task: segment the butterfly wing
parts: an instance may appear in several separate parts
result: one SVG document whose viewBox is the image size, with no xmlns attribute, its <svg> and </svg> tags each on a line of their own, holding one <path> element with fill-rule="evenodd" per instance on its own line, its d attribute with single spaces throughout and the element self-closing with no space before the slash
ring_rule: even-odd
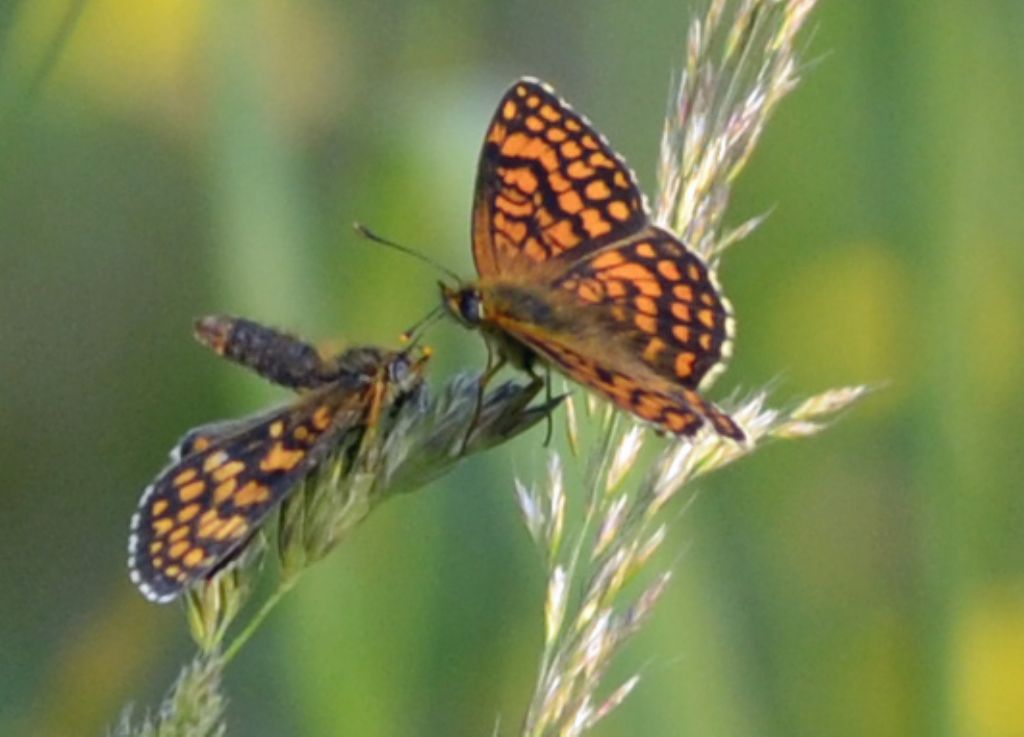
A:
<svg viewBox="0 0 1024 737">
<path fill-rule="evenodd" d="M 473 252 L 478 273 L 484 278 L 531 269 L 536 263 L 559 258 L 574 258 L 640 231 L 648 222 L 646 206 L 632 171 L 585 118 L 577 114 L 544 83 L 524 77 L 505 93 L 489 126 L 481 154 L 473 208 Z"/>
<path fill-rule="evenodd" d="M 504 95 L 486 134 L 477 181 L 473 212 L 473 249 L 488 322 L 536 352 L 573 379 L 607 397 L 618 406 L 676 435 L 690 435 L 707 420 L 723 435 L 742 440 L 743 432 L 734 421 L 694 391 L 728 356 L 731 327 L 729 308 L 706 265 L 669 232 L 652 225 L 634 174 L 593 126 L 540 81 L 522 78 Z"/>
<path fill-rule="evenodd" d="M 610 323 L 609 332 L 628 338 L 623 350 L 638 356 L 661 377 L 687 388 L 697 388 L 716 374 L 731 353 L 733 326 L 730 306 L 718 287 L 710 269 L 675 236 L 660 228 L 652 226 L 625 241 L 613 244 L 574 264 L 552 282 L 552 286 L 570 292 L 581 304 L 581 308 L 601 312 Z"/>
<path fill-rule="evenodd" d="M 591 334 L 584 325 L 576 325 L 576 330 L 553 332 L 505 316 L 497 321 L 501 328 L 522 342 L 573 380 L 593 390 L 617 406 L 664 431 L 680 436 L 693 436 L 707 421 L 721 435 L 740 441 L 745 438 L 745 433 L 734 420 L 693 389 L 678 386 L 658 376 L 637 360 L 599 337 L 606 332 L 600 328 Z M 605 344 L 606 350 L 599 349 L 599 343 Z"/>
<path fill-rule="evenodd" d="M 249 420 L 205 426 L 187 434 L 175 450 L 179 458 L 163 471 L 145 491 L 131 525 L 129 564 L 131 577 L 146 597 L 159 602 L 170 601 L 192 582 L 211 572 L 237 549 L 268 514 L 301 479 L 339 447 L 347 433 L 360 424 L 368 408 L 367 387 L 356 392 L 334 384 L 306 395 L 296 403 Z"/>
</svg>

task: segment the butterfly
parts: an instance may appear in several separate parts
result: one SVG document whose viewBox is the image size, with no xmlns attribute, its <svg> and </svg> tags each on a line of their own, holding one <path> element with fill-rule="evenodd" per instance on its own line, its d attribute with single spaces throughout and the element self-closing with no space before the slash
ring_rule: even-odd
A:
<svg viewBox="0 0 1024 737">
<path fill-rule="evenodd" d="M 196 322 L 196 337 L 219 354 L 250 369 L 274 383 L 301 392 L 291 403 L 247 418 L 204 425 L 188 432 L 171 452 L 171 462 L 145 490 L 131 521 L 129 544 L 129 576 L 146 597 L 157 602 L 169 602 L 196 581 L 210 577 L 236 556 L 260 525 L 303 478 L 347 448 L 356 453 L 368 433 L 376 429 L 382 414 L 421 390 L 422 370 L 428 354 L 413 360 L 408 351 L 396 352 L 374 347 L 356 347 L 326 358 L 307 342 L 250 320 L 212 315 Z"/>
<path fill-rule="evenodd" d="M 498 358 L 488 358 L 487 379 L 507 361 L 533 375 L 537 358 L 661 431 L 689 437 L 707 423 L 721 435 L 741 442 L 746 435 L 734 420 L 699 393 L 729 357 L 733 324 L 730 307 L 707 264 L 672 232 L 653 223 L 633 172 L 599 132 L 543 82 L 522 77 L 505 93 L 487 130 L 478 168 L 472 214 L 472 249 L 479 281 L 454 287 L 442 284 L 442 301 L 449 313 L 468 328 L 481 330 Z"/>
</svg>

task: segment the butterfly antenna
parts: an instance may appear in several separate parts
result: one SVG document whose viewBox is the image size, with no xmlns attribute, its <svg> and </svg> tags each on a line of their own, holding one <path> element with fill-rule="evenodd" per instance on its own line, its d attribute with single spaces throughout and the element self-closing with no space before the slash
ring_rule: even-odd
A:
<svg viewBox="0 0 1024 737">
<path fill-rule="evenodd" d="M 404 343 L 414 344 L 419 338 L 422 333 L 442 316 L 443 305 L 438 305 L 425 316 L 419 320 L 412 326 L 404 331 L 400 336 L 400 340 Z"/>
<path fill-rule="evenodd" d="M 353 227 L 359 234 L 371 241 L 398 251 L 410 256 L 422 262 L 431 266 L 446 275 L 450 277 L 457 283 L 461 283 L 460 277 L 452 271 L 418 251 L 389 240 L 382 237 L 361 223 L 355 222 Z"/>
</svg>

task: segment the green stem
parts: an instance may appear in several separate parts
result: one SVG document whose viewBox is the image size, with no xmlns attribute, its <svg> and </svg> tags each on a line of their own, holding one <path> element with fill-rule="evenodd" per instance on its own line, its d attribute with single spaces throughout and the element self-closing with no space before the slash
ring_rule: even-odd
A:
<svg viewBox="0 0 1024 737">
<path fill-rule="evenodd" d="M 227 666 L 251 637 L 277 604 L 293 586 L 296 579 L 292 577 L 281 581 L 274 593 L 266 600 L 240 633 L 235 637 L 225 651 L 222 659 L 223 665 Z"/>
</svg>

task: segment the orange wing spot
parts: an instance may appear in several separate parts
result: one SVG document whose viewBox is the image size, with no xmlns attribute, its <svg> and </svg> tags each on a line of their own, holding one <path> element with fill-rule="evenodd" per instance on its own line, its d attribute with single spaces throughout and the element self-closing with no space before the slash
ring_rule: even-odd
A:
<svg viewBox="0 0 1024 737">
<path fill-rule="evenodd" d="M 290 471 L 300 462 L 305 455 L 305 451 L 300 449 L 290 451 L 285 449 L 282 443 L 276 443 L 269 453 L 263 458 L 260 464 L 260 469 L 267 472 L 283 470 L 284 471 Z"/>
<path fill-rule="evenodd" d="M 569 163 L 566 168 L 566 172 L 572 179 L 587 179 L 595 175 L 595 170 L 581 160 L 577 159 Z"/>
<path fill-rule="evenodd" d="M 577 133 L 581 131 L 582 127 L 581 123 L 577 120 L 572 117 L 567 118 L 565 123 L 566 127 L 570 132 Z"/>
<path fill-rule="evenodd" d="M 300 441 L 304 441 L 310 436 L 308 429 L 303 425 L 299 425 L 293 432 L 293 436 L 296 440 Z"/>
<path fill-rule="evenodd" d="M 527 223 L 517 220 L 506 221 L 504 231 L 510 237 L 514 243 L 520 243 L 526 238 L 528 231 Z M 318 427 L 318 429 L 325 429 L 326 426 L 323 428 Z"/>
<path fill-rule="evenodd" d="M 503 195 L 498 194 L 495 199 L 495 206 L 513 217 L 522 218 L 526 218 L 533 214 L 535 209 L 533 204 L 529 202 L 518 204 L 513 202 Z"/>
<path fill-rule="evenodd" d="M 164 545 L 163 541 L 158 540 L 151 543 L 148 549 L 150 554 L 154 555 L 158 553 L 163 549 Z"/>
<path fill-rule="evenodd" d="M 688 303 L 693 301 L 693 291 L 691 286 L 686 284 L 681 284 L 673 286 L 673 293 L 676 298 Z"/>
<path fill-rule="evenodd" d="M 163 557 L 157 556 L 152 561 L 154 567 L 159 570 L 163 568 L 166 562 Z"/>
<path fill-rule="evenodd" d="M 554 224 L 555 220 L 554 216 L 546 209 L 542 208 L 539 208 L 536 213 L 535 219 L 540 227 L 547 228 Z"/>
<path fill-rule="evenodd" d="M 670 411 L 665 413 L 665 424 L 671 432 L 680 433 L 688 432 L 701 424 L 700 418 L 691 412 Z"/>
<path fill-rule="evenodd" d="M 197 480 L 183 487 L 178 491 L 179 499 L 184 503 L 190 502 L 202 494 L 206 486 L 205 482 L 201 480 Z"/>
<path fill-rule="evenodd" d="M 535 261 L 543 261 L 548 259 L 550 254 L 536 238 L 530 237 L 522 248 L 523 252 L 530 258 Z"/>
<path fill-rule="evenodd" d="M 164 571 L 165 575 L 171 578 L 178 579 L 182 575 L 182 571 L 179 565 L 173 564 L 168 566 Z"/>
<path fill-rule="evenodd" d="M 238 460 L 234 460 L 220 467 L 211 474 L 214 481 L 221 482 L 233 477 L 242 472 L 245 468 L 245 462 Z"/>
<path fill-rule="evenodd" d="M 607 207 L 610 215 L 621 222 L 628 220 L 631 215 L 631 211 L 627 204 L 619 200 L 616 200 L 609 203 Z"/>
<path fill-rule="evenodd" d="M 196 502 L 183 508 L 178 512 L 177 519 L 179 523 L 184 523 L 189 521 L 195 517 L 199 512 L 201 507 Z"/>
<path fill-rule="evenodd" d="M 714 313 L 709 309 L 702 309 L 698 311 L 697 316 L 698 320 L 704 325 L 709 328 L 714 328 L 715 322 Z"/>
<path fill-rule="evenodd" d="M 576 234 L 573 228 L 571 221 L 563 219 L 545 231 L 549 238 L 557 243 L 564 248 L 571 248 L 576 246 L 581 240 Z"/>
<path fill-rule="evenodd" d="M 559 193 L 569 190 L 574 186 L 572 182 L 561 174 L 557 172 L 551 172 L 548 178 L 548 182 L 551 188 L 554 192 Z"/>
<path fill-rule="evenodd" d="M 597 150 L 599 146 L 596 140 L 593 136 L 588 133 L 581 137 L 582 142 L 585 147 L 592 150 Z"/>
<path fill-rule="evenodd" d="M 667 260 L 660 260 L 657 265 L 657 269 L 662 276 L 672 281 L 677 281 L 682 277 L 677 265 L 673 261 Z"/>
<path fill-rule="evenodd" d="M 517 132 L 508 136 L 501 144 L 501 154 L 508 156 L 519 156 L 532 140 L 525 133 Z"/>
<path fill-rule="evenodd" d="M 555 108 L 549 104 L 545 104 L 541 108 L 539 112 L 542 117 L 551 122 L 558 122 L 561 118 L 561 113 Z"/>
<path fill-rule="evenodd" d="M 493 223 L 494 227 L 507 236 L 515 243 L 521 242 L 526 235 L 527 227 L 525 223 L 517 219 L 506 217 L 500 210 L 494 214 Z"/>
<path fill-rule="evenodd" d="M 598 179 L 590 182 L 585 189 L 585 194 L 589 199 L 598 201 L 607 199 L 611 195 L 611 191 L 606 182 L 602 180 Z"/>
<path fill-rule="evenodd" d="M 162 515 L 167 509 L 169 505 L 168 501 L 164 499 L 159 499 L 154 502 L 152 509 L 152 513 L 156 516 Z"/>
<path fill-rule="evenodd" d="M 537 108 L 540 104 L 540 98 L 536 95 L 532 95 L 527 98 L 526 104 L 529 108 L 533 109 Z"/>
<path fill-rule="evenodd" d="M 208 473 L 223 464 L 230 457 L 224 450 L 219 450 L 206 458 L 203 464 L 203 471 Z"/>
<path fill-rule="evenodd" d="M 650 297 L 644 296 L 640 296 L 635 299 L 634 303 L 638 311 L 647 315 L 657 315 L 658 309 L 656 301 Z"/>
<path fill-rule="evenodd" d="M 634 323 L 643 331 L 646 333 L 653 334 L 657 332 L 657 321 L 655 317 L 647 315 L 637 315 L 634 319 Z"/>
<path fill-rule="evenodd" d="M 599 211 L 593 208 L 588 208 L 581 213 L 583 227 L 592 238 L 596 238 L 604 235 L 611 231 L 611 224 L 603 217 Z"/>
<path fill-rule="evenodd" d="M 687 273 L 691 281 L 702 281 L 702 276 L 700 268 L 694 263 L 692 262 L 687 265 Z"/>
<path fill-rule="evenodd" d="M 711 351 L 713 338 L 710 333 L 704 333 L 700 336 L 699 341 L 701 348 L 707 351 Z"/>
<path fill-rule="evenodd" d="M 532 115 L 526 118 L 525 123 L 527 129 L 534 133 L 538 133 L 545 129 L 545 123 L 538 117 Z"/>
<path fill-rule="evenodd" d="M 569 140 L 560 145 L 560 151 L 563 157 L 567 159 L 577 159 L 582 155 L 583 151 L 579 144 L 574 140 Z"/>
<path fill-rule="evenodd" d="M 245 518 L 239 515 L 235 515 L 225 522 L 219 530 L 215 534 L 216 539 L 220 540 L 224 540 L 230 537 L 239 537 L 245 533 L 247 527 Z"/>
<path fill-rule="evenodd" d="M 580 285 L 576 291 L 577 294 L 585 300 L 592 303 L 597 303 L 602 301 L 602 295 L 598 285 L 591 281 L 587 281 Z"/>
<path fill-rule="evenodd" d="M 616 171 L 613 177 L 614 184 L 618 187 L 622 189 L 628 189 L 628 181 L 626 175 L 620 171 Z"/>
<path fill-rule="evenodd" d="M 487 140 L 488 143 L 492 143 L 500 145 L 507 135 L 507 129 L 505 125 L 498 123 L 496 123 L 488 133 Z"/>
<path fill-rule="evenodd" d="M 647 363 L 654 363 L 667 346 L 666 342 L 660 338 L 656 337 L 650 340 L 644 350 L 642 356 Z"/>
<path fill-rule="evenodd" d="M 271 438 L 279 438 L 283 434 L 284 428 L 284 422 L 280 420 L 277 420 L 270 425 L 268 432 Z"/>
<path fill-rule="evenodd" d="M 603 270 L 617 266 L 625 262 L 625 259 L 619 251 L 612 250 L 604 253 L 594 258 L 592 264 L 595 270 Z"/>
<path fill-rule="evenodd" d="M 201 548 L 193 548 L 184 556 L 183 561 L 184 565 L 190 568 L 195 568 L 202 564 L 206 556 L 205 550 Z"/>
<path fill-rule="evenodd" d="M 193 468 L 188 468 L 176 475 L 172 481 L 174 486 L 181 486 L 197 477 L 197 471 Z"/>
<path fill-rule="evenodd" d="M 684 351 L 676 355 L 674 367 L 676 375 L 680 378 L 686 378 L 693 374 L 693 366 L 697 357 L 692 352 Z"/>
<path fill-rule="evenodd" d="M 602 152 L 598 150 L 590 154 L 588 161 L 591 165 L 597 168 L 614 168 L 614 164 L 612 160 Z M 584 145 L 587 145 L 586 136 L 584 139 Z"/>
<path fill-rule="evenodd" d="M 207 515 L 204 514 L 200 520 L 200 524 L 196 535 L 201 538 L 208 538 L 213 537 L 223 524 L 223 521 L 215 513 L 212 518 L 206 519 Z"/>
<path fill-rule="evenodd" d="M 332 417 L 331 407 L 323 405 L 316 410 L 311 420 L 315 429 L 319 431 L 325 431 L 330 424 Z"/>
<path fill-rule="evenodd" d="M 559 169 L 559 160 L 557 155 L 554 150 L 545 144 L 541 139 L 537 139 L 537 144 L 541 147 L 535 156 L 541 163 L 544 168 L 549 174 L 555 172 Z"/>
<path fill-rule="evenodd" d="M 690 308 L 686 305 L 678 302 L 674 302 L 671 307 L 672 316 L 679 320 L 687 323 L 692 322 L 692 314 Z"/>
<path fill-rule="evenodd" d="M 518 85 L 515 90 L 518 97 L 525 97 L 527 93 L 527 88 L 522 85 Z"/>
<path fill-rule="evenodd" d="M 168 553 L 171 558 L 179 558 L 187 552 L 191 547 L 191 543 L 185 540 L 181 540 L 170 547 Z"/>
<path fill-rule="evenodd" d="M 163 517 L 152 521 L 152 528 L 157 536 L 162 536 L 168 532 L 174 525 L 174 522 L 171 518 Z"/>
<path fill-rule="evenodd" d="M 553 143 L 560 143 L 564 141 L 568 138 L 568 133 L 563 128 L 557 127 L 547 129 L 546 136 L 549 141 Z"/>
<path fill-rule="evenodd" d="M 653 246 L 648 242 L 643 242 L 636 246 L 635 253 L 642 258 L 651 259 L 655 257 L 657 253 Z"/>
<path fill-rule="evenodd" d="M 623 297 L 626 293 L 626 288 L 622 281 L 616 280 L 608 280 L 605 284 L 606 292 L 610 297 L 615 298 Z"/>
<path fill-rule="evenodd" d="M 510 121 L 515 118 L 518 111 L 518 106 L 511 100 L 507 100 L 504 104 L 502 110 L 502 115 L 504 119 Z"/>
<path fill-rule="evenodd" d="M 261 503 L 268 501 L 270 497 L 269 490 L 266 486 L 259 484 L 254 481 L 248 481 L 235 495 L 233 499 L 234 504 L 239 507 L 243 507 Z"/>
<path fill-rule="evenodd" d="M 214 491 L 214 504 L 220 505 L 226 502 L 233 494 L 237 486 L 237 478 L 231 478 L 217 485 Z"/>
<path fill-rule="evenodd" d="M 584 204 L 579 194 L 575 190 L 570 190 L 558 196 L 559 207 L 565 212 L 571 215 L 576 215 L 583 209 Z"/>
<path fill-rule="evenodd" d="M 209 448 L 211 444 L 211 440 L 203 435 L 194 439 L 192 446 L 193 452 L 200 452 Z"/>
<path fill-rule="evenodd" d="M 663 292 L 660 284 L 658 281 L 651 279 L 638 281 L 634 285 L 635 289 L 645 296 L 661 297 Z"/>
<path fill-rule="evenodd" d="M 538 187 L 538 182 L 535 175 L 526 167 L 521 167 L 510 170 L 504 179 L 507 184 L 517 188 L 528 195 L 536 191 Z"/>
<path fill-rule="evenodd" d="M 707 292 L 701 293 L 700 301 L 704 304 L 710 306 L 714 306 L 716 302 L 714 296 Z"/>
<path fill-rule="evenodd" d="M 678 341 L 685 344 L 690 342 L 692 335 L 691 329 L 683 325 L 675 325 L 672 330 L 673 336 Z"/>
<path fill-rule="evenodd" d="M 608 277 L 620 279 L 633 283 L 641 281 L 654 279 L 654 276 L 650 270 L 641 264 L 634 262 L 625 262 L 620 265 L 609 269 L 604 272 Z"/>
</svg>

